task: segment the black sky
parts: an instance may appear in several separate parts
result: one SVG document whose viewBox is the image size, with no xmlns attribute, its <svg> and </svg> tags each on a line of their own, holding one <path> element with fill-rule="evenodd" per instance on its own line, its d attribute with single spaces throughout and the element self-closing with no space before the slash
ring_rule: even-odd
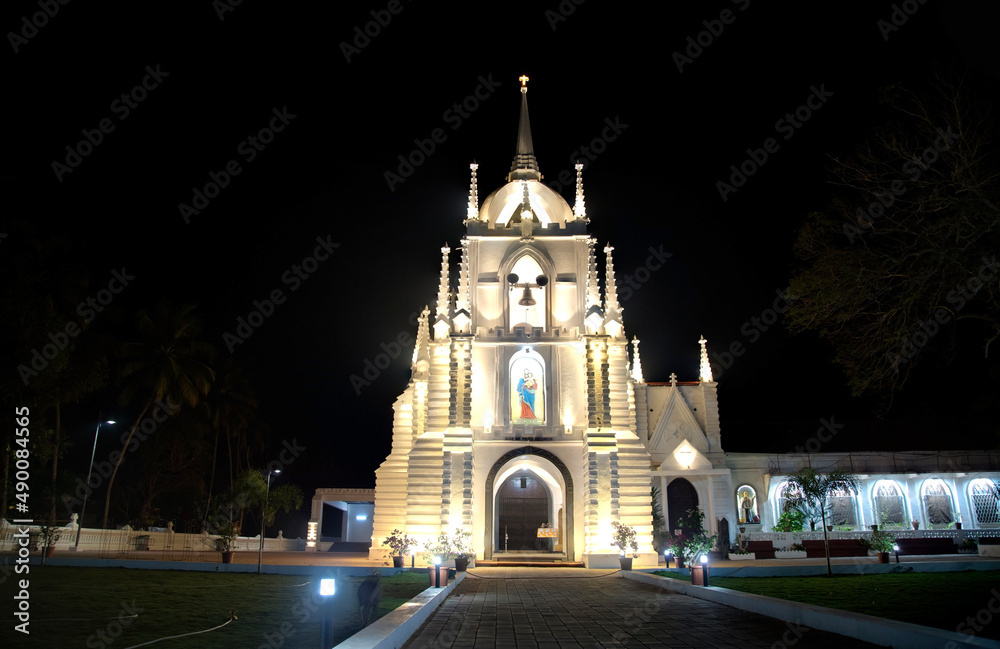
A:
<svg viewBox="0 0 1000 649">
<path fill-rule="evenodd" d="M 173 6 L 67 4 L 15 52 L 9 34 L 3 58 L 6 124 L 3 170 L 4 212 L 72 236 L 98 287 L 124 266 L 137 279 L 118 299 L 124 308 L 148 307 L 159 295 L 199 305 L 211 341 L 227 354 L 223 336 L 276 288 L 288 297 L 234 353 L 253 375 L 271 431 L 271 454 L 292 438 L 309 449 L 288 471 L 309 495 L 315 486 L 374 486 L 374 470 L 390 449 L 391 404 L 407 383 L 411 347 L 358 394 L 349 379 L 401 335 L 413 337 L 412 314 L 435 300 L 441 245 L 457 246 L 463 234 L 470 162 L 478 161 L 481 198 L 503 183 L 514 152 L 519 102 L 518 75 L 527 74 L 535 151 L 547 182 L 572 169 L 573 154 L 615 122 L 621 130 L 583 173 L 591 231 L 601 244 L 612 242 L 620 284 L 646 262 L 651 247 L 673 255 L 624 301 L 626 332 L 642 339 L 642 362 L 647 381 L 697 380 L 698 338 L 703 333 L 716 353 L 739 341 L 748 350 L 718 377 L 724 446 L 729 450 L 789 450 L 812 433 L 821 417 L 869 420 L 874 403 L 850 399 L 825 347 L 809 337 L 791 338 L 778 324 L 750 342 L 743 324 L 762 315 L 788 281 L 793 237 L 807 212 L 822 207 L 829 192 L 824 169 L 831 155 L 850 152 L 873 123 L 878 87 L 922 75 L 938 61 L 995 84 L 997 10 L 990 2 L 907 3 L 915 12 L 885 39 L 878 22 L 891 19 L 894 4 L 717 2 L 635 6 L 592 0 L 579 5 L 553 1 L 528 5 L 405 2 L 391 15 L 385 3 L 242 3 L 219 17 L 220 2 Z M 843 447 L 925 448 L 935 440 L 909 431 L 904 398 L 879 437 L 861 423 L 838 442 Z M 780 146 L 742 187 L 723 201 L 715 184 L 772 136 Z M 241 172 L 187 224 L 178 210 L 234 159 Z M 72 172 L 59 179 L 52 166 L 106 118 L 114 126 Z M 438 128 L 446 138 L 392 191 L 384 176 Z M 340 245 L 294 292 L 282 275 L 314 251 L 318 236 Z M 928 368 L 913 403 L 939 394 L 941 417 L 956 388 L 953 370 Z M 726 10 L 733 18 L 680 72 L 673 58 Z M 825 101 L 787 140 L 778 122 L 821 88 Z M 246 140 L 269 124 L 276 111 L 294 116 L 249 163 Z M 147 68 L 160 71 L 158 85 L 127 114 L 114 102 L 148 76 Z M 39 4 L 20 0 L 4 5 L 3 31 L 19 32 Z M 386 24 L 347 60 L 342 43 L 353 43 L 357 28 L 375 33 L 373 10 Z M 476 93 L 483 99 L 463 118 L 452 107 Z M 79 413 L 81 436 L 90 430 L 84 403 Z"/>
</svg>

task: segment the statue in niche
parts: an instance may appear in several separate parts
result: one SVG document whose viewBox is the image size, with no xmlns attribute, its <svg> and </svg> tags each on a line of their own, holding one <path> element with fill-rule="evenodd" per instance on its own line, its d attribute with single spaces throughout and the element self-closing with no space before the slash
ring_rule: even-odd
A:
<svg viewBox="0 0 1000 649">
<path fill-rule="evenodd" d="M 755 518 L 753 513 L 754 501 L 755 499 L 748 490 L 744 490 L 741 494 L 741 509 L 742 511 L 741 522 L 746 523 L 753 523 Z"/>
<path fill-rule="evenodd" d="M 535 410 L 535 396 L 538 389 L 538 383 L 534 378 L 532 373 L 529 369 L 525 369 L 523 377 L 519 379 L 517 389 L 520 399 L 521 419 L 536 419 Z"/>
</svg>

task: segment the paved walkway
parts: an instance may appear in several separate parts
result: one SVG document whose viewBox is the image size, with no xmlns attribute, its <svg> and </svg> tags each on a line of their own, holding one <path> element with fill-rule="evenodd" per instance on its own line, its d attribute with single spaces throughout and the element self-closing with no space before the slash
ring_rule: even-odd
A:
<svg viewBox="0 0 1000 649">
<path fill-rule="evenodd" d="M 543 649 L 594 649 L 598 647 L 653 648 L 780 648 L 784 647 L 837 649 L 876 646 L 828 633 L 797 626 L 751 613 L 623 579 L 616 571 L 567 568 L 475 568 L 405 646 L 410 649 L 522 649 L 528 647 Z"/>
</svg>

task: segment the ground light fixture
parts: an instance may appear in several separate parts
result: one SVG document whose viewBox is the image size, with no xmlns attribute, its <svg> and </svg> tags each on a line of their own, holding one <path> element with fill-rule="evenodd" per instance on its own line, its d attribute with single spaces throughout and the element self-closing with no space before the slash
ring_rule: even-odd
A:
<svg viewBox="0 0 1000 649">
<path fill-rule="evenodd" d="M 701 563 L 703 572 L 703 586 L 708 586 L 709 582 L 709 574 L 708 555 L 703 553 L 700 558 Z"/>
<path fill-rule="evenodd" d="M 90 492 L 90 484 L 95 456 L 98 437 L 100 429 L 103 424 L 113 425 L 116 424 L 116 420 L 106 420 L 102 421 L 102 416 L 99 415 L 97 427 L 95 433 L 91 459 L 88 470 L 87 483 L 87 487 L 82 505 L 80 516 L 78 520 L 78 527 L 74 545 L 74 549 L 78 550 L 87 500 Z"/>
<path fill-rule="evenodd" d="M 335 594 L 335 578 L 320 578 L 319 592 L 322 622 L 321 627 L 321 639 L 320 646 L 326 648 L 333 646 L 333 598 Z"/>
<path fill-rule="evenodd" d="M 894 544 L 893 548 L 895 553 L 896 562 L 898 565 L 899 561 L 899 548 L 898 544 Z"/>
</svg>

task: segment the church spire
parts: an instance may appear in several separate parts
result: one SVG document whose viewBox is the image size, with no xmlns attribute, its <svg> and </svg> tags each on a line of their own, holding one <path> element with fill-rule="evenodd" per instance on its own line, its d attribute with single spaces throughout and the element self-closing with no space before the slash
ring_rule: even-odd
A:
<svg viewBox="0 0 1000 649">
<path fill-rule="evenodd" d="M 471 320 L 471 309 L 469 279 L 469 240 L 464 237 L 461 241 L 461 254 L 459 268 L 458 290 L 455 302 L 455 314 L 453 320 L 453 324 L 457 333 L 469 333 L 469 327 Z"/>
<path fill-rule="evenodd" d="M 477 170 L 479 165 L 475 163 L 470 164 L 471 175 L 470 192 L 467 211 L 467 221 L 479 220 L 479 206 L 477 184 Z"/>
<path fill-rule="evenodd" d="M 451 301 L 448 268 L 448 256 L 451 249 L 446 245 L 440 249 L 442 254 L 440 283 L 437 300 L 435 322 L 433 327 L 435 340 L 443 339 L 447 334 L 451 328 L 450 319 L 450 313 Z"/>
<path fill-rule="evenodd" d="M 609 243 L 604 249 L 606 257 L 605 315 L 604 326 L 607 333 L 613 338 L 618 338 L 623 332 L 623 325 L 622 310 L 618 301 L 612 254 L 613 248 Z"/>
<path fill-rule="evenodd" d="M 644 383 L 644 381 L 640 359 L 639 352 L 639 339 L 634 336 L 632 341 L 633 349 L 632 377 L 636 383 Z"/>
<path fill-rule="evenodd" d="M 522 84 L 521 90 L 522 96 L 520 117 L 518 131 L 516 155 L 511 167 L 511 171 L 508 175 L 508 182 L 516 180 L 541 180 L 541 174 L 534 154 L 526 96 L 527 90 L 526 84 L 529 79 L 525 74 L 519 78 Z"/>
<path fill-rule="evenodd" d="M 579 220 L 586 219 L 586 212 L 583 189 L 582 174 L 583 164 L 577 163 L 575 167 L 577 173 L 576 188 L 576 201 L 573 209 L 575 218 Z"/>
<path fill-rule="evenodd" d="M 429 362 L 429 330 L 428 321 L 430 312 L 429 308 L 426 304 L 418 319 L 418 329 L 413 354 L 411 370 L 415 376 L 419 373 L 425 372 Z"/>
<path fill-rule="evenodd" d="M 601 305 L 598 270 L 595 249 L 596 241 L 592 238 L 587 238 L 588 254 L 587 283 L 586 301 L 585 306 L 586 311 L 585 320 L 588 333 L 596 335 L 603 321 L 603 311 Z"/>
<path fill-rule="evenodd" d="M 714 381 L 706 347 L 707 341 L 702 335 L 699 340 L 700 348 L 700 381 L 710 383 Z"/>
</svg>

